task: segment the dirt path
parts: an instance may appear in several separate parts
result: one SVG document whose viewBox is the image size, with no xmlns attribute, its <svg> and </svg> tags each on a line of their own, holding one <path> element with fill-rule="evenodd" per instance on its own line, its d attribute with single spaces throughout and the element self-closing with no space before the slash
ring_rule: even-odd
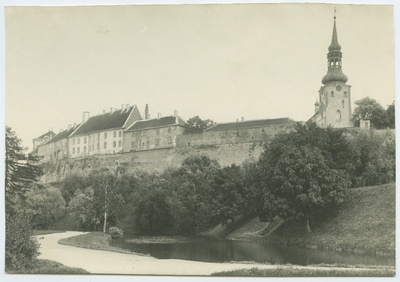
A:
<svg viewBox="0 0 400 282">
<path fill-rule="evenodd" d="M 226 271 L 238 269 L 258 267 L 259 268 L 276 268 L 276 265 L 251 264 L 231 263 L 214 263 L 169 259 L 163 260 L 150 257 L 95 250 L 81 248 L 58 244 L 59 239 L 80 235 L 84 232 L 72 232 L 59 233 L 37 236 L 41 245 L 39 258 L 56 261 L 70 267 L 77 267 L 82 268 L 93 274 L 126 274 L 149 275 L 209 275 L 215 272 Z"/>
</svg>

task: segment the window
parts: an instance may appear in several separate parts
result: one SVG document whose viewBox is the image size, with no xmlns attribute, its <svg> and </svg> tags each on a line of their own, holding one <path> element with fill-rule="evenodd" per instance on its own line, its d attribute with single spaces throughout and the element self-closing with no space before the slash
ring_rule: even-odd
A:
<svg viewBox="0 0 400 282">
<path fill-rule="evenodd" d="M 135 142 L 131 142 L 131 148 L 135 148 L 136 146 Z"/>
<path fill-rule="evenodd" d="M 107 142 L 104 142 L 104 149 L 108 148 L 107 147 Z"/>
<path fill-rule="evenodd" d="M 121 147 L 122 146 L 122 142 L 120 141 L 118 141 L 118 147 Z"/>
<path fill-rule="evenodd" d="M 160 129 L 156 129 L 156 135 L 159 135 L 160 133 Z"/>
<path fill-rule="evenodd" d="M 107 132 L 105 132 L 104 135 L 104 139 L 107 139 Z"/>
<path fill-rule="evenodd" d="M 334 97 L 334 93 L 335 92 L 331 91 L 331 97 Z"/>
<path fill-rule="evenodd" d="M 80 147 L 77 148 L 77 152 L 79 155 L 80 151 Z"/>
<path fill-rule="evenodd" d="M 157 138 L 155 140 L 155 145 L 158 146 L 160 142 L 160 140 L 161 139 Z"/>
<path fill-rule="evenodd" d="M 75 154 L 75 148 L 72 148 L 72 154 Z"/>
<path fill-rule="evenodd" d="M 118 132 L 114 131 L 113 133 L 113 137 L 116 138 L 116 133 Z"/>
<path fill-rule="evenodd" d="M 341 112 L 338 110 L 337 110 L 335 118 L 336 122 L 339 122 L 337 123 L 341 122 Z"/>
<path fill-rule="evenodd" d="M 84 146 L 84 153 L 86 153 L 86 146 Z"/>
<path fill-rule="evenodd" d="M 116 141 L 113 141 L 113 146 L 115 149 L 116 145 Z"/>
<path fill-rule="evenodd" d="M 168 137 L 168 144 L 172 144 L 172 137 L 170 137 L 172 136 Z"/>
<path fill-rule="evenodd" d="M 88 143 L 87 142 L 87 137 L 84 137 L 84 144 Z"/>
<path fill-rule="evenodd" d="M 345 90 L 344 94 L 344 98 L 347 98 L 347 92 Z"/>
<path fill-rule="evenodd" d="M 343 99 L 342 101 L 342 108 L 346 107 L 345 106 L 345 103 Z"/>
<path fill-rule="evenodd" d="M 80 138 L 77 138 L 77 144 L 80 144 Z"/>
<path fill-rule="evenodd" d="M 118 133 L 119 137 L 122 137 L 122 131 L 119 131 L 119 135 Z"/>
<path fill-rule="evenodd" d="M 97 150 L 99 150 L 99 143 L 97 143 Z"/>
</svg>

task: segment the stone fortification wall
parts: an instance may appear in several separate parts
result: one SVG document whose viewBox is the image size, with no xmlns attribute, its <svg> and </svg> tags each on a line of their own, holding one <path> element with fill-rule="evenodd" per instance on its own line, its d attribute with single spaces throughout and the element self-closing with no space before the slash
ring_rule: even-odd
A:
<svg viewBox="0 0 400 282">
<path fill-rule="evenodd" d="M 51 162 L 43 163 L 44 173 L 41 181 L 45 183 L 61 182 L 67 174 L 87 174 L 91 171 L 103 167 L 113 167 L 117 164 L 125 164 L 129 171 L 143 170 L 150 172 L 160 172 L 169 167 L 179 167 L 183 160 L 191 156 L 200 155 L 206 155 L 213 159 L 215 159 L 223 166 L 227 166 L 233 164 L 239 164 L 256 161 L 263 151 L 263 142 L 252 142 L 252 143 L 209 145 L 182 147 L 134 152 L 116 154 L 89 156 L 84 158 L 64 159 Z"/>
</svg>

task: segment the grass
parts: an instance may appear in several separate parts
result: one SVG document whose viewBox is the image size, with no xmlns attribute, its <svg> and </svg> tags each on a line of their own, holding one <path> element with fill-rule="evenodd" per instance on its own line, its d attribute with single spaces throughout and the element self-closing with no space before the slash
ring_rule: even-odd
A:
<svg viewBox="0 0 400 282">
<path fill-rule="evenodd" d="M 76 268 L 68 267 L 60 263 L 54 261 L 48 260 L 40 259 L 39 258 L 38 263 L 35 267 L 31 269 L 19 270 L 7 270 L 6 268 L 6 272 L 12 274 L 88 274 L 90 273 L 85 270 L 80 268 Z"/>
<path fill-rule="evenodd" d="M 364 253 L 394 257 L 395 253 L 395 184 L 388 184 L 379 186 L 356 188 L 350 190 L 348 200 L 341 208 L 338 214 L 333 216 L 320 226 L 314 228 L 312 233 L 308 233 L 304 231 L 304 225 L 297 224 L 292 222 L 285 224 L 275 232 L 265 239 L 270 242 L 305 247 L 363 254 Z"/>
<path fill-rule="evenodd" d="M 110 246 L 111 236 L 107 234 L 100 232 L 92 232 L 68 238 L 58 240 L 59 244 L 67 245 L 84 248 L 98 250 L 109 251 L 121 253 L 130 254 L 140 255 L 145 256 L 142 254 L 136 253 L 116 247 Z"/>
<path fill-rule="evenodd" d="M 213 273 L 212 276 L 236 276 L 259 277 L 393 277 L 395 274 L 395 268 L 371 269 L 347 269 L 325 268 L 300 268 L 288 266 L 281 267 L 268 269 L 250 268 L 252 269 L 241 269 L 237 270 Z"/>
</svg>

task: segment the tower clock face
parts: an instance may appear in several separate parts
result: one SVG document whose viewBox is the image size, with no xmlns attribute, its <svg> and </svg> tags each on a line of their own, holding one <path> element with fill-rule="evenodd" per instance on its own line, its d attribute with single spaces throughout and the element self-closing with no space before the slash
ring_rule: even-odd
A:
<svg viewBox="0 0 400 282">
<path fill-rule="evenodd" d="M 339 85 L 337 85 L 336 88 L 337 91 L 341 91 L 342 87 Z"/>
</svg>

